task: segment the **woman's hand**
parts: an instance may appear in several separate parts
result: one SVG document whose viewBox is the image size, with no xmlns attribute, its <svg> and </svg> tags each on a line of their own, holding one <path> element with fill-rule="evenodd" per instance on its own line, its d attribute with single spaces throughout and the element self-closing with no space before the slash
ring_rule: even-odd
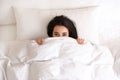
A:
<svg viewBox="0 0 120 80">
<path fill-rule="evenodd" d="M 80 38 L 77 39 L 78 44 L 84 44 L 84 39 Z"/>
<path fill-rule="evenodd" d="M 44 38 L 39 38 L 35 41 L 40 45 L 42 45 L 44 41 Z"/>
</svg>

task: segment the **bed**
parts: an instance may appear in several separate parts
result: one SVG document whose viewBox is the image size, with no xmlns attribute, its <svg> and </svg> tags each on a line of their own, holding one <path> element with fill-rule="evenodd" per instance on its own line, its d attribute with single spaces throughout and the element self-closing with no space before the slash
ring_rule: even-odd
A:
<svg viewBox="0 0 120 80">
<path fill-rule="evenodd" d="M 99 46 L 98 46 L 86 41 L 84 45 L 79 45 L 75 39 L 69 38 L 59 38 L 55 37 L 57 38 L 46 38 L 44 43 L 42 44 L 44 45 L 38 45 L 35 40 L 17 41 L 13 41 L 6 44 L 2 42 L 1 44 L 5 45 L 4 46 L 2 50 L 4 51 L 4 55 L 1 55 L 0 60 L 1 65 L 0 66 L 1 75 L 2 80 L 107 80 L 105 79 L 114 80 L 119 80 L 117 74 L 114 70 L 113 68 L 114 64 L 114 59 L 110 51 L 107 47 Z"/>
<path fill-rule="evenodd" d="M 14 1 L 4 0 L 0 0 L 0 36 L 0 80 L 120 80 L 120 63 L 119 59 L 120 47 L 119 42 L 120 44 L 120 29 L 118 19 L 114 22 L 115 21 L 108 22 L 108 19 L 104 19 L 106 15 L 105 15 L 104 11 L 108 10 L 108 7 L 102 6 L 99 5 L 97 0 L 71 0 L 62 2 L 62 0 L 57 1 L 55 0 L 51 0 L 51 2 L 48 0 L 22 0 Z M 49 21 L 56 15 L 64 15 L 68 17 L 74 21 L 78 32 L 78 36 L 85 39 L 85 44 L 81 45 L 76 42 L 76 40 L 68 37 L 60 38 L 54 38 L 48 37 L 46 31 L 46 27 Z M 35 40 L 40 37 L 46 38 L 43 45 L 38 45 Z M 113 31 L 113 35 L 108 35 L 112 32 L 109 31 Z M 104 25 L 108 26 L 110 27 L 104 27 Z M 102 11 L 103 7 L 105 9 Z M 28 1 L 30 2 L 28 5 Z M 102 13 L 102 15 L 98 13 Z"/>
</svg>

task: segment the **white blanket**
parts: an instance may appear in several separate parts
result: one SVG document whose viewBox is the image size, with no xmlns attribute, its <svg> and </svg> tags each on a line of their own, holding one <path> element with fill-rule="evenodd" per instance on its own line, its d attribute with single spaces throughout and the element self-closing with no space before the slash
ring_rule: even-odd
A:
<svg viewBox="0 0 120 80">
<path fill-rule="evenodd" d="M 12 42 L 8 45 L 6 46 L 10 46 L 8 48 L 7 54 L 6 52 L 5 55 L 1 55 L 0 58 L 0 80 L 117 80 L 117 78 L 114 72 L 112 66 L 113 68 L 114 61 L 112 56 L 110 52 L 107 48 L 94 45 L 93 45 L 89 42 L 85 42 L 85 44 L 83 45 L 78 44 L 76 40 L 71 38 L 47 38 L 42 45 L 38 45 L 34 40 L 30 41 L 18 41 Z"/>
</svg>

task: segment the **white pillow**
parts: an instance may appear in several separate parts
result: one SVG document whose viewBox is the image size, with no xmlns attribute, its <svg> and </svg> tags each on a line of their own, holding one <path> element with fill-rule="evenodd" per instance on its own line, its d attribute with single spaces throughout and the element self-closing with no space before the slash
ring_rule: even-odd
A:
<svg viewBox="0 0 120 80">
<path fill-rule="evenodd" d="M 75 8 L 79 7 L 94 6 L 99 5 L 99 1 L 97 0 L 63 0 L 65 1 L 61 0 L 0 0 L 0 25 L 13 24 L 17 23 L 15 21 L 15 19 L 14 14 L 12 8 L 13 5 L 28 7 L 44 9 L 54 9 L 63 8 L 61 9 L 66 8 Z"/>
<path fill-rule="evenodd" d="M 57 15 L 64 15 L 71 19 L 72 20 L 76 23 L 76 29 L 77 27 L 79 37 L 81 37 L 96 43 L 98 43 L 98 33 L 96 24 L 95 19 L 96 7 L 91 7 L 76 9 L 64 9 L 54 10 L 56 9 L 43 10 L 30 8 L 14 7 L 15 14 L 16 18 L 17 26 L 17 39 L 21 40 L 28 39 L 35 39 L 39 37 L 47 37 L 47 35 L 46 28 L 50 20 Z"/>
</svg>

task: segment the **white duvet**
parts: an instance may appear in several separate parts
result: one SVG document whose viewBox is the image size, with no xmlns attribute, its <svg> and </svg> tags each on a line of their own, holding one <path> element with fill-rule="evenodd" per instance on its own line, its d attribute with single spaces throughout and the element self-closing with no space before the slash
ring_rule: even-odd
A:
<svg viewBox="0 0 120 80">
<path fill-rule="evenodd" d="M 5 46 L 6 47 L 4 51 L 4 47 L 0 47 L 1 48 L 0 53 L 0 80 L 117 80 L 117 78 L 115 72 L 113 71 L 113 67 L 114 61 L 112 56 L 110 52 L 107 48 L 99 46 L 94 45 L 89 42 L 85 42 L 85 44 L 83 45 L 78 44 L 76 40 L 71 38 L 47 38 L 42 45 L 38 45 L 34 40 L 28 41 L 18 41 L 8 42 L 10 43 Z"/>
</svg>

